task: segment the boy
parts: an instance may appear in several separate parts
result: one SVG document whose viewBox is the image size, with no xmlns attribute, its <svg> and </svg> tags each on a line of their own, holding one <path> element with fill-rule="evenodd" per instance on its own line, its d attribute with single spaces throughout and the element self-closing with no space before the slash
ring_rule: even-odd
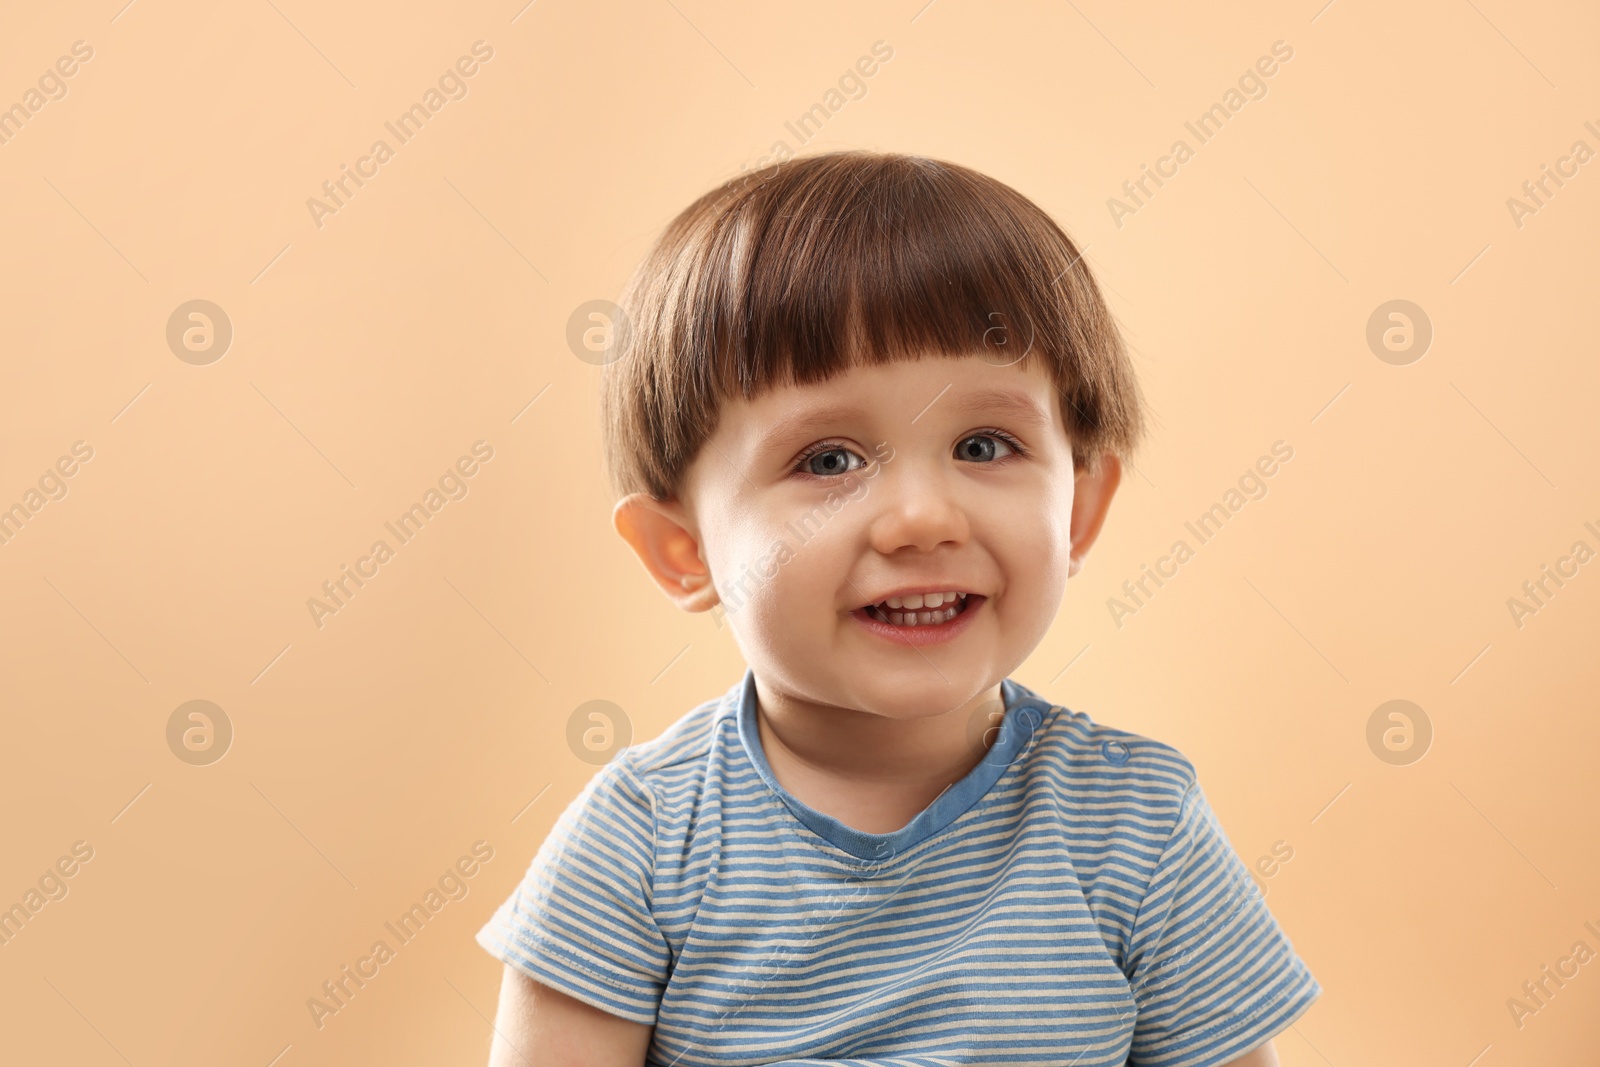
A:
<svg viewBox="0 0 1600 1067">
<path fill-rule="evenodd" d="M 963 167 L 915 156 L 855 151 L 805 157 L 766 167 L 702 196 L 667 227 L 622 294 L 628 340 L 602 373 L 607 459 L 621 493 L 613 521 L 657 584 L 685 611 L 722 611 L 749 666 L 738 684 L 607 763 L 560 816 L 519 887 L 477 937 L 505 966 L 491 1065 L 1051 1064 L 1274 1067 L 1271 1040 L 1321 994 L 1225 838 L 1186 759 L 1175 749 L 1050 703 L 1008 676 L 1040 642 L 1099 531 L 1143 424 L 1137 386 L 1113 320 L 1074 244 L 1037 206 L 1006 186 Z"/>
</svg>

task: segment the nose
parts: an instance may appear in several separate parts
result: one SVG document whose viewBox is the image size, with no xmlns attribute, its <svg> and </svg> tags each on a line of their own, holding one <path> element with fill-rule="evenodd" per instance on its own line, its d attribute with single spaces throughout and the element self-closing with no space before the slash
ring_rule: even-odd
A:
<svg viewBox="0 0 1600 1067">
<path fill-rule="evenodd" d="M 970 528 L 954 473 L 942 470 L 935 464 L 916 465 L 906 456 L 888 465 L 876 480 L 872 493 L 877 503 L 869 533 L 872 546 L 880 554 L 891 555 L 903 548 L 910 547 L 923 552 L 930 552 L 944 544 L 960 545 L 970 537 Z"/>
</svg>

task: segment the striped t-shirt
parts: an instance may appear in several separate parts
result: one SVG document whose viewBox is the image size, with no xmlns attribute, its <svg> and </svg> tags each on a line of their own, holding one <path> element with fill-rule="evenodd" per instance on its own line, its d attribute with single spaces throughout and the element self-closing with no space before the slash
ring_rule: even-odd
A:
<svg viewBox="0 0 1600 1067">
<path fill-rule="evenodd" d="M 647 1066 L 1029 1064 L 1079 1067 L 1222 1064 L 1262 1044 L 1305 1012 L 1322 991 L 1274 919 L 1210 809 L 1190 762 L 1171 747 L 1051 704 L 1010 678 L 1002 683 L 1005 713 L 986 757 L 902 829 L 886 834 L 863 833 L 796 800 L 775 779 L 760 746 L 753 672 L 724 694 L 693 709 L 656 739 L 627 748 L 602 767 L 559 817 L 518 887 L 476 935 L 483 948 L 534 979 L 620 1017 L 654 1026 Z"/>
</svg>

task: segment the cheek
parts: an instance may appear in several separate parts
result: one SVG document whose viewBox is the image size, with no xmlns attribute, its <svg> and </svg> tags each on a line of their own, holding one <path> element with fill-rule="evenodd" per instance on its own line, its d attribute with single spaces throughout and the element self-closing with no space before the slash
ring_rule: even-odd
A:
<svg viewBox="0 0 1600 1067">
<path fill-rule="evenodd" d="M 1002 521 L 989 529 L 985 535 L 1004 571 L 1014 604 L 1031 603 L 1036 599 L 1050 611 L 1059 603 L 1066 587 L 1071 553 L 1071 515 L 1073 496 L 1070 486 L 1060 491 L 1043 490 L 1034 498 L 1036 504 L 1028 508 L 1003 512 Z"/>
<path fill-rule="evenodd" d="M 779 625 L 791 629 L 802 616 L 829 614 L 835 609 L 842 579 L 850 570 L 850 545 L 856 541 L 850 528 L 853 516 L 794 508 L 751 516 L 724 534 L 715 544 L 708 561 L 727 612 L 744 629 Z"/>
<path fill-rule="evenodd" d="M 730 613 L 753 619 L 760 616 L 772 602 L 783 598 L 784 591 L 794 583 L 794 568 L 801 563 L 805 553 L 795 549 L 796 537 L 784 532 L 779 524 L 746 522 L 731 530 L 706 547 L 708 564 L 720 596 Z"/>
<path fill-rule="evenodd" d="M 1002 559 L 1012 590 L 1037 590 L 1042 595 L 1059 594 L 1066 584 L 1070 555 L 1069 525 L 1066 521 L 1056 522 L 1047 518 L 1037 524 L 1017 524 L 1005 539 Z"/>
<path fill-rule="evenodd" d="M 775 609 L 791 618 L 801 611 L 814 609 L 827 610 L 843 575 L 850 571 L 839 528 L 808 528 L 789 526 L 767 531 L 760 551 L 750 562 L 753 581 L 760 586 L 762 600 L 772 602 Z"/>
</svg>

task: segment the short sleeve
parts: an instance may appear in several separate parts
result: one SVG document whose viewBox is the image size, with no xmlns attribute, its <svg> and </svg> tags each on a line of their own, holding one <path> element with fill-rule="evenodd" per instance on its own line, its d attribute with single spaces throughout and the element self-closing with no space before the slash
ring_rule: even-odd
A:
<svg viewBox="0 0 1600 1067">
<path fill-rule="evenodd" d="M 476 935 L 476 941 L 497 958 L 541 982 L 590 1005 L 635 1022 L 653 1025 L 672 963 L 670 949 L 652 914 L 651 901 L 655 863 L 655 806 L 650 792 L 620 759 L 605 765 L 567 806 L 536 853 L 520 884 Z"/>
<path fill-rule="evenodd" d="M 1136 916 L 1130 936 L 1126 968 L 1137 1012 L 1128 1063 L 1140 1067 L 1215 1067 L 1260 1046 L 1303 1014 L 1323 992 L 1266 906 L 1265 899 L 1229 843 L 1197 781 L 1184 793 L 1175 825 Z"/>
</svg>

